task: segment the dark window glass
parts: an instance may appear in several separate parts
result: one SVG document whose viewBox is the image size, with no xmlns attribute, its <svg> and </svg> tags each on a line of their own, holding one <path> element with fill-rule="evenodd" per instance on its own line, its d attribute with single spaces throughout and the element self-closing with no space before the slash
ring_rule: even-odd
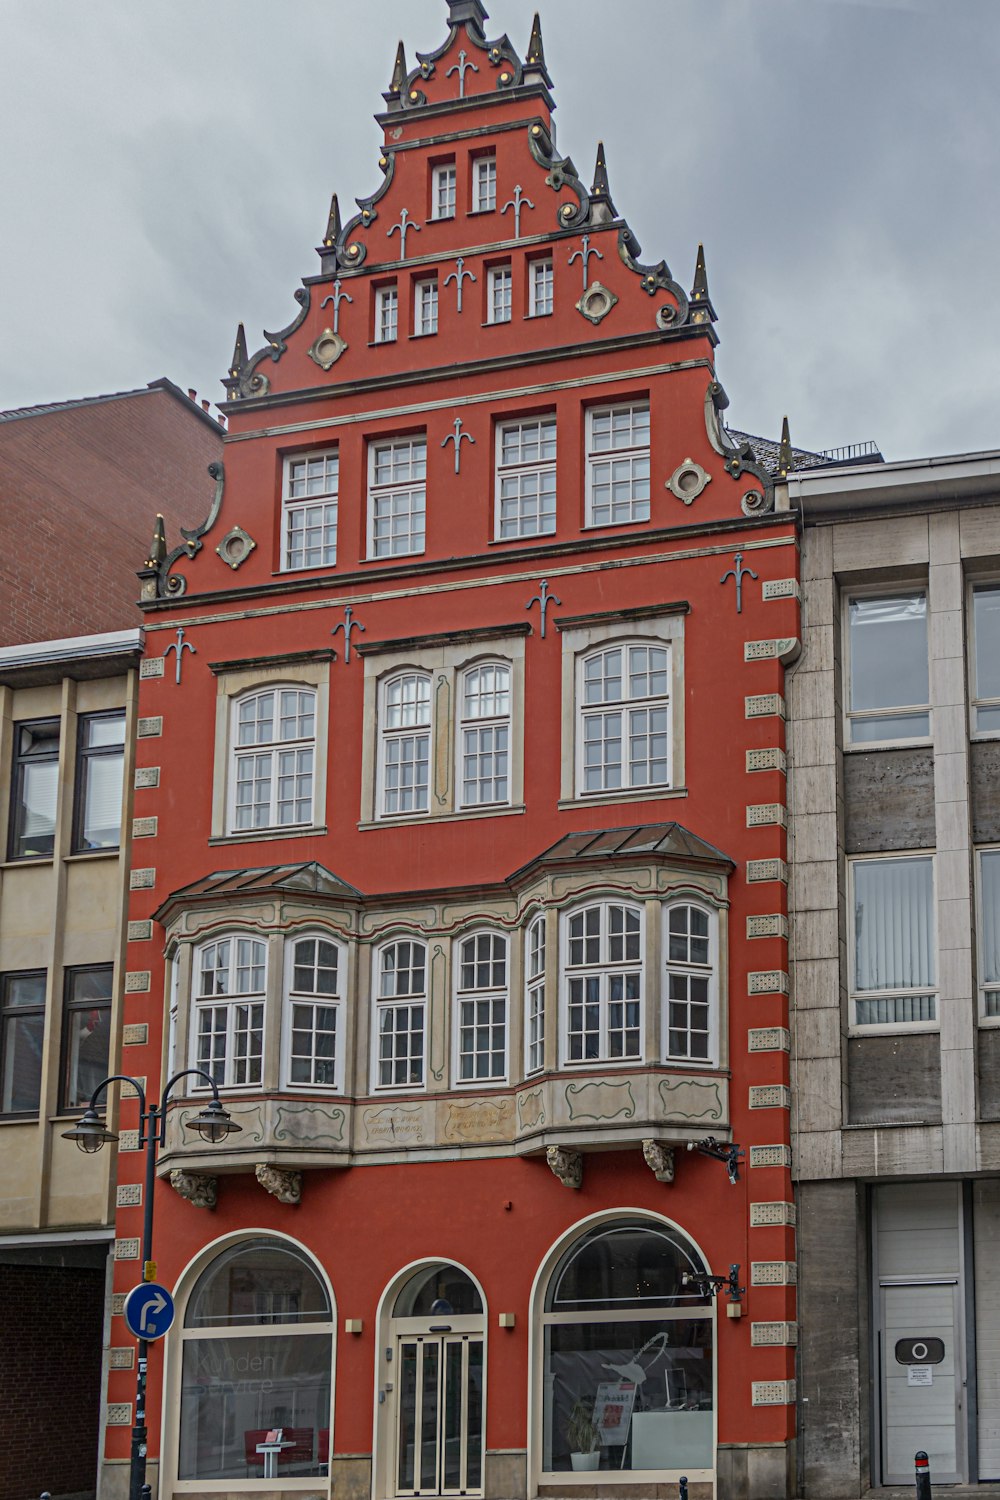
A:
<svg viewBox="0 0 1000 1500">
<path fill-rule="evenodd" d="M 581 1308 L 613 1310 L 638 1307 L 647 1302 L 666 1304 L 704 1301 L 695 1288 L 684 1287 L 681 1276 L 688 1271 L 702 1271 L 704 1267 L 681 1238 L 643 1222 L 598 1229 L 571 1247 L 553 1278 L 548 1311 L 561 1311 Z"/>
<path fill-rule="evenodd" d="M 77 785 L 73 848 L 76 852 L 118 848 L 120 843 L 124 761 L 125 715 L 123 711 L 81 717 L 79 724 Z"/>
<path fill-rule="evenodd" d="M 297 1251 L 264 1239 L 245 1241 L 222 1253 L 202 1275 L 191 1296 L 185 1320 L 186 1328 L 223 1327 L 306 1323 L 328 1320 L 331 1314 L 328 1296 L 314 1270 Z"/>
<path fill-rule="evenodd" d="M 42 1052 L 44 1032 L 46 975 L 42 972 L 0 975 L 0 1115 L 38 1113 L 40 1101 Z"/>
<path fill-rule="evenodd" d="M 54 846 L 58 783 L 59 721 L 54 719 L 14 725 L 14 761 L 12 781 L 12 811 L 10 827 L 9 854 L 10 859 L 52 856 Z"/>
<path fill-rule="evenodd" d="M 63 1085 L 62 1108 L 69 1110 L 83 1109 L 89 1102 L 95 1088 L 105 1077 L 108 1071 L 113 968 L 108 966 L 67 970 L 66 977 L 63 1046 Z"/>
<path fill-rule="evenodd" d="M 483 1310 L 481 1297 L 471 1278 L 459 1268 L 452 1265 L 443 1264 L 421 1269 L 406 1284 L 398 1296 L 393 1312 L 394 1317 L 421 1317 L 452 1314 L 465 1316 L 482 1314 Z"/>
</svg>

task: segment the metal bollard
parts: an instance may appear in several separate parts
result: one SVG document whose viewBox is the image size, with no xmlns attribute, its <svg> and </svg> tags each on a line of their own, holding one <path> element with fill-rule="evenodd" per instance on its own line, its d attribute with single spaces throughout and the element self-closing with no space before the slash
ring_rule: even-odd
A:
<svg viewBox="0 0 1000 1500">
<path fill-rule="evenodd" d="M 51 1500 L 50 1492 L 45 1491 L 40 1495 L 40 1500 Z"/>
<path fill-rule="evenodd" d="M 686 1475 L 679 1478 L 679 1500 L 688 1500 L 688 1479 Z"/>
<path fill-rule="evenodd" d="M 152 1490 L 150 1485 L 147 1484 L 142 1486 L 141 1492 L 142 1500 L 151 1500 L 152 1494 Z"/>
<path fill-rule="evenodd" d="M 925 1451 L 921 1450 L 915 1453 L 915 1478 L 916 1500 L 932 1500 L 931 1482 L 928 1456 Z"/>
</svg>

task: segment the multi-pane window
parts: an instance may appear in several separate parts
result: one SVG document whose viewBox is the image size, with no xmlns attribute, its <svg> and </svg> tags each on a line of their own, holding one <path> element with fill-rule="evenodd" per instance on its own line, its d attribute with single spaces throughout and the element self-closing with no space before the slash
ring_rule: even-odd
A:
<svg viewBox="0 0 1000 1500">
<path fill-rule="evenodd" d="M 543 316 L 552 314 L 554 307 L 554 268 L 552 259 L 540 259 L 531 262 L 529 276 L 529 312 L 531 316 Z"/>
<path fill-rule="evenodd" d="M 1000 1018 L 1000 849 L 982 850 L 979 857 L 980 939 L 980 987 L 982 998 L 982 1014 L 989 1018 Z"/>
<path fill-rule="evenodd" d="M 487 299 L 487 321 L 492 324 L 505 323 L 512 320 L 513 294 L 513 277 L 511 265 L 508 264 L 492 268 L 488 274 Z"/>
<path fill-rule="evenodd" d="M 426 513 L 426 441 L 423 437 L 373 444 L 370 452 L 369 526 L 369 553 L 376 558 L 420 553 L 424 550 Z"/>
<path fill-rule="evenodd" d="M 591 410 L 587 422 L 587 445 L 588 489 L 587 524 L 595 526 L 647 521 L 650 516 L 650 410 L 647 402 Z"/>
<path fill-rule="evenodd" d="M 506 1074 L 507 1028 L 508 999 L 507 992 L 507 938 L 498 933 L 479 933 L 462 941 L 459 947 L 458 981 L 456 1001 L 457 1013 L 457 1075 L 460 1082 L 504 1080 Z"/>
<path fill-rule="evenodd" d="M 668 908 L 666 915 L 666 980 L 664 1032 L 667 1058 L 705 1063 L 712 1060 L 712 995 L 713 975 L 711 941 L 711 917 L 705 909 L 695 905 L 679 904 Z"/>
<path fill-rule="evenodd" d="M 432 335 L 438 333 L 439 309 L 439 301 L 438 282 L 436 277 L 418 281 L 414 288 L 414 333 L 419 336 Z"/>
<path fill-rule="evenodd" d="M 499 425 L 497 436 L 497 462 L 496 485 L 497 534 L 501 540 L 554 533 L 556 526 L 556 459 L 557 445 L 555 417 L 542 417 Z"/>
<path fill-rule="evenodd" d="M 456 211 L 457 175 L 456 164 L 452 162 L 439 165 L 432 170 L 432 219 L 445 219 L 454 218 Z"/>
<path fill-rule="evenodd" d="M 499 663 L 484 663 L 468 670 L 463 678 L 460 727 L 462 805 L 468 807 L 508 803 L 510 799 L 509 758 L 510 750 L 511 677 L 509 666 Z"/>
<path fill-rule="evenodd" d="M 376 343 L 385 343 L 397 341 L 398 336 L 398 317 L 399 307 L 397 286 L 393 284 L 378 288 L 375 295 L 374 335 Z"/>
<path fill-rule="evenodd" d="M 420 942 L 401 940 L 384 946 L 376 957 L 376 1087 L 383 1088 L 422 1086 L 424 1079 L 426 989 L 426 946 Z"/>
<path fill-rule="evenodd" d="M 44 1036 L 46 975 L 44 971 L 26 973 L 11 973 L 0 976 L 0 1115 L 37 1114 L 40 1105 L 42 1056 Z"/>
<path fill-rule="evenodd" d="M 933 865 L 931 856 L 903 856 L 877 859 L 858 859 L 850 862 L 852 893 L 852 962 L 851 983 L 854 1026 L 894 1025 L 933 1022 L 936 1017 L 936 960 Z"/>
<path fill-rule="evenodd" d="M 110 1034 L 113 970 L 111 965 L 67 969 L 65 980 L 61 1107 L 66 1110 L 84 1109 L 96 1088 L 107 1075 L 110 1057 Z"/>
<path fill-rule="evenodd" d="M 525 976 L 526 1072 L 530 1074 L 540 1070 L 544 1067 L 545 1028 L 545 916 L 541 915 L 532 920 L 526 935 Z"/>
<path fill-rule="evenodd" d="M 262 692 L 240 699 L 234 704 L 233 801 L 232 832 L 310 824 L 313 814 L 316 694 L 308 689 L 282 688 Z"/>
<path fill-rule="evenodd" d="M 286 998 L 287 1056 L 287 1081 L 290 1086 L 336 1087 L 338 1083 L 340 1002 L 342 993 L 341 952 L 337 944 L 324 937 L 312 935 L 295 939 L 289 946 Z"/>
<path fill-rule="evenodd" d="M 385 817 L 420 813 L 428 810 L 431 726 L 430 677 L 424 673 L 404 672 L 389 678 L 382 686 L 380 724 L 381 812 Z"/>
<path fill-rule="evenodd" d="M 54 848 L 58 787 L 59 719 L 52 719 L 14 725 L 14 757 L 12 771 L 12 801 L 8 855 L 10 859 L 52 856 Z"/>
<path fill-rule="evenodd" d="M 488 212 L 496 209 L 497 177 L 497 167 L 495 155 L 479 156 L 475 161 L 473 169 L 474 190 L 473 199 L 475 212 Z"/>
<path fill-rule="evenodd" d="M 973 635 L 974 643 L 972 692 L 974 720 L 973 727 L 977 733 L 1000 733 L 1000 586 L 994 584 L 976 587 L 973 591 Z"/>
<path fill-rule="evenodd" d="M 567 1062 L 612 1061 L 642 1056 L 642 919 L 639 909 L 614 902 L 590 905 L 569 915 L 566 921 L 565 964 L 565 1024 L 564 1055 Z"/>
<path fill-rule="evenodd" d="M 930 731 L 927 615 L 926 592 L 914 590 L 905 594 L 886 596 L 858 596 L 847 600 L 849 669 L 848 708 L 849 741 L 856 744 L 929 737 Z"/>
<path fill-rule="evenodd" d="M 669 649 L 665 646 L 641 645 L 619 645 L 601 650 L 582 658 L 578 691 L 579 727 L 580 792 L 592 794 L 670 785 Z"/>
<path fill-rule="evenodd" d="M 339 479 L 339 451 L 334 449 L 321 453 L 286 459 L 284 470 L 282 545 L 282 567 L 287 570 L 333 566 L 336 562 Z"/>
<path fill-rule="evenodd" d="M 78 729 L 78 755 L 73 847 L 76 852 L 118 848 L 121 840 L 125 735 L 125 712 L 118 711 L 81 716 Z"/>
<path fill-rule="evenodd" d="M 262 940 L 243 936 L 231 936 L 208 943 L 199 950 L 196 959 L 194 1046 L 193 1065 L 208 1073 L 220 1088 L 259 1085 L 262 1079 L 266 946 Z"/>
</svg>

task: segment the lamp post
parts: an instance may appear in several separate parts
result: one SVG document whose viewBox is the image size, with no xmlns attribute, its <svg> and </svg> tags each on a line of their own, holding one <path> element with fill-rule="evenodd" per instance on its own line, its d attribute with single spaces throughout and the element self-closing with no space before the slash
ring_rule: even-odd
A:
<svg viewBox="0 0 1000 1500">
<path fill-rule="evenodd" d="M 181 1070 L 170 1078 L 163 1089 L 160 1103 L 147 1105 L 145 1092 L 138 1080 L 118 1073 L 107 1077 L 94 1089 L 89 1105 L 77 1125 L 62 1133 L 63 1138 L 74 1141 L 82 1152 L 93 1154 L 101 1150 L 105 1143 L 118 1139 L 98 1113 L 97 1100 L 113 1082 L 128 1082 L 138 1095 L 140 1111 L 139 1149 L 146 1151 L 143 1205 L 144 1214 L 142 1244 L 143 1279 L 147 1281 L 152 1254 L 152 1245 L 156 1150 L 165 1144 L 166 1108 L 171 1091 L 180 1080 L 195 1075 L 211 1087 L 212 1099 L 196 1116 L 185 1123 L 210 1144 L 218 1144 L 242 1129 L 222 1106 L 216 1082 L 202 1069 Z M 146 1474 L 147 1433 L 145 1418 L 147 1359 L 147 1339 L 138 1338 L 136 1402 L 131 1442 L 129 1500 L 141 1500 Z"/>
</svg>

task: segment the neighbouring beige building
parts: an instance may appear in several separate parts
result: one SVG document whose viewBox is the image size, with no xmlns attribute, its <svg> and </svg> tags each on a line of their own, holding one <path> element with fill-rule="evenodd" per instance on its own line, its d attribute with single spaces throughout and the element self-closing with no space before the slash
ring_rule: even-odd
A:
<svg viewBox="0 0 1000 1500">
<path fill-rule="evenodd" d="M 803 518 L 803 650 L 787 686 L 791 912 L 793 1149 L 799 1219 L 801 1475 L 808 1497 L 849 1497 L 876 1485 L 912 1482 L 914 1451 L 927 1450 L 936 1486 L 1000 1479 L 1000 1281 L 994 1272 L 1000 1224 L 1000 452 L 791 474 L 788 500 Z"/>
</svg>

